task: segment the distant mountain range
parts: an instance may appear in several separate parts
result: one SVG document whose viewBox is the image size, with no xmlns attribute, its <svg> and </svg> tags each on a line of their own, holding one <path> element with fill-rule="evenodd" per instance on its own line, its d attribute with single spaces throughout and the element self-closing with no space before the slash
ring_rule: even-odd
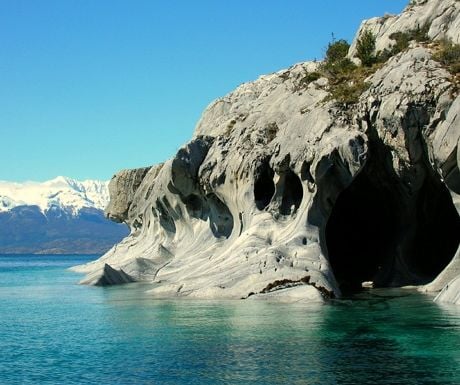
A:
<svg viewBox="0 0 460 385">
<path fill-rule="evenodd" d="M 103 253 L 129 233 L 127 226 L 115 223 L 106 219 L 103 211 L 109 200 L 108 182 L 95 180 L 80 181 L 60 176 L 54 179 L 44 182 L 29 182 L 19 183 L 0 181 L 0 253 L 75 254 L 96 254 Z"/>
</svg>

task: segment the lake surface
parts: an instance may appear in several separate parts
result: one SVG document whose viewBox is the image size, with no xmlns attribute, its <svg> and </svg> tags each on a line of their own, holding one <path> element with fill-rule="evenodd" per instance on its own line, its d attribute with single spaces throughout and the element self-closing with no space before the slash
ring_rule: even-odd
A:
<svg viewBox="0 0 460 385">
<path fill-rule="evenodd" d="M 327 305 L 291 305 L 250 301 L 156 300 L 143 293 L 149 285 L 137 284 L 106 288 L 89 287 L 77 285 L 79 277 L 65 268 L 96 258 L 85 256 L 0 256 L 0 384 L 296 384 L 460 384 L 460 307 L 435 305 L 429 297 L 403 290 L 372 290 L 351 300 L 336 301 Z"/>
</svg>

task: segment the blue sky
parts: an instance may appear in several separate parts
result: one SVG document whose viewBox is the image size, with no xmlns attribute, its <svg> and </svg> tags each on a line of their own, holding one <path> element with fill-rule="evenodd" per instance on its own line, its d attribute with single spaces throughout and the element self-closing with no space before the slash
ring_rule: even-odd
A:
<svg viewBox="0 0 460 385">
<path fill-rule="evenodd" d="M 328 0 L 319 1 L 297 0 L 163 0 L 55 0 L 0 0 L 0 180 L 45 180 L 60 175 L 81 179 L 92 178 L 107 179 L 120 169 L 146 166 L 166 160 L 190 137 L 202 111 L 212 100 L 225 94 L 242 83 L 301 61 L 322 58 L 332 33 L 337 37 L 351 40 L 362 19 L 389 13 L 399 13 L 406 4 L 406 0 L 356 0 L 350 1 Z"/>
</svg>

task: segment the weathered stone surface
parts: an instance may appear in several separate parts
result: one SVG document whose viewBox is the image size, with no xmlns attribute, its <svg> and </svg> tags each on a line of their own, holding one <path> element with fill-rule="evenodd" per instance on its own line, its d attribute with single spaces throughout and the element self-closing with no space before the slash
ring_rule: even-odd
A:
<svg viewBox="0 0 460 385">
<path fill-rule="evenodd" d="M 109 183 L 109 191 L 111 199 L 106 209 L 106 214 L 110 220 L 118 222 L 128 222 L 128 212 L 133 203 L 134 197 L 137 190 L 147 172 L 149 171 L 150 167 L 132 170 L 125 170 L 121 171 L 113 177 Z"/>
<path fill-rule="evenodd" d="M 356 289 L 364 281 L 373 281 L 374 286 L 424 285 L 439 276 L 438 290 L 457 274 L 458 257 L 454 258 L 460 237 L 460 220 L 454 204 L 460 183 L 457 151 L 460 128 L 457 122 L 458 99 L 452 75 L 433 60 L 430 45 L 415 44 L 394 57 L 367 79 L 371 87 L 361 95 L 358 104 L 345 106 L 328 99 L 330 85 L 324 77 L 306 84 L 305 75 L 317 70 L 319 63 L 302 63 L 242 85 L 207 108 L 197 125 L 193 139 L 180 150 L 174 158 L 157 167 L 123 172 L 116 175 L 111 186 L 112 202 L 107 209 L 108 217 L 128 222 L 132 234 L 97 261 L 76 269 L 92 276 L 100 275 L 106 264 L 126 272 L 133 279 L 158 283 L 150 293 L 158 297 L 185 296 L 204 298 L 296 298 L 301 293 L 309 298 L 341 296 L 344 291 Z M 372 19 L 362 27 L 376 26 L 378 49 L 386 46 L 385 38 L 394 31 L 403 30 L 416 20 L 432 22 L 430 37 L 457 36 L 458 2 L 432 0 L 409 8 L 400 16 Z"/>
<path fill-rule="evenodd" d="M 460 275 L 459 275 L 448 283 L 437 296 L 435 299 L 436 302 L 450 303 L 453 304 L 460 305 Z"/>
<path fill-rule="evenodd" d="M 417 0 L 411 2 L 401 15 L 386 15 L 383 17 L 377 17 L 363 21 L 349 52 L 350 57 L 356 56 L 356 47 L 357 41 L 363 31 L 369 31 L 375 34 L 377 38 L 376 45 L 377 51 L 382 51 L 389 48 L 395 44 L 394 40 L 389 37 L 394 33 L 399 32 L 407 32 L 418 28 L 422 28 L 428 26 L 428 37 L 433 40 L 447 38 L 456 43 L 460 43 L 460 2 L 453 0 Z"/>
</svg>

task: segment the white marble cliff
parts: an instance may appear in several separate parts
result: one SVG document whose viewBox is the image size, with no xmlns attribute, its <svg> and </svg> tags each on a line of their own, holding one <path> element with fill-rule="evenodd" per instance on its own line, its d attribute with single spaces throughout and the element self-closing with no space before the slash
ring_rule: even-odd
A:
<svg viewBox="0 0 460 385">
<path fill-rule="evenodd" d="M 155 282 L 152 297 L 183 296 L 205 298 L 267 298 L 318 301 L 341 296 L 360 287 L 365 280 L 375 287 L 418 286 L 421 290 L 435 292 L 443 290 L 436 300 L 459 303 L 460 283 L 460 221 L 459 216 L 460 178 L 458 69 L 441 60 L 439 52 L 446 46 L 460 43 L 460 2 L 453 0 L 411 1 L 401 15 L 388 15 L 363 22 L 348 52 L 348 58 L 356 64 L 353 75 L 342 76 L 319 62 L 300 63 L 245 84 L 208 106 L 197 125 L 192 139 L 170 160 L 152 167 L 122 171 L 114 176 L 109 185 L 111 200 L 106 210 L 108 218 L 128 223 L 132 233 L 97 261 L 74 268 L 86 275 L 82 283 L 100 285 L 140 281 Z M 374 55 L 380 57 L 379 63 L 367 66 L 360 59 L 359 43 L 367 33 L 375 37 Z"/>
</svg>

